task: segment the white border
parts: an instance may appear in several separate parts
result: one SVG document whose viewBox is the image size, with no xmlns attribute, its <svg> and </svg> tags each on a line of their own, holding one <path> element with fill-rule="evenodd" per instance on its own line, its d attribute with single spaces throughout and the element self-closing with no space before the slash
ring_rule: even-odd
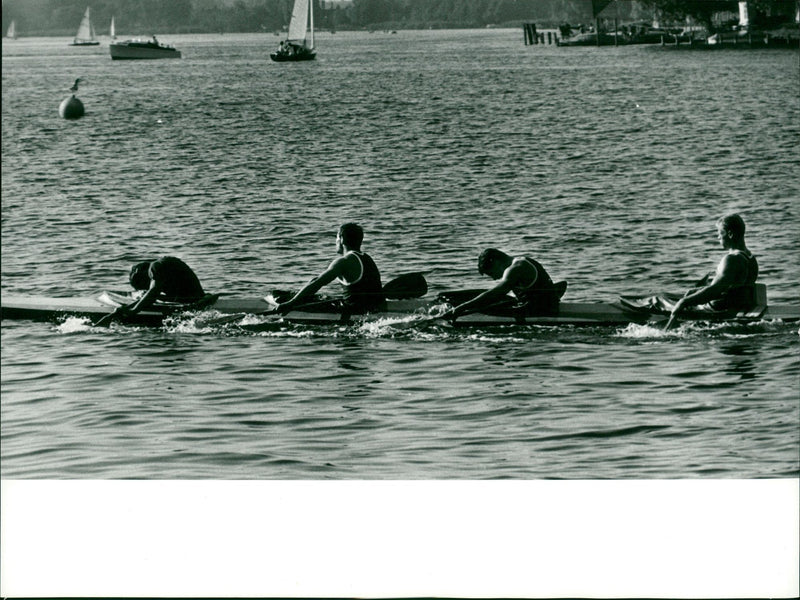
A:
<svg viewBox="0 0 800 600">
<path fill-rule="evenodd" d="M 0 569 L 2 596 L 135 596 L 514 597 L 796 597 L 800 591 L 798 573 L 800 538 L 798 479 L 746 481 L 426 481 L 272 481 L 2 481 Z"/>
</svg>

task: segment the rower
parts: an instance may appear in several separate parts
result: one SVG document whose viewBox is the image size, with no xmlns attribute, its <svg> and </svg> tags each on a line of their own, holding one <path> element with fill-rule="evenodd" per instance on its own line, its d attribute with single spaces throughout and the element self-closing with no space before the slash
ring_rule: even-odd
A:
<svg viewBox="0 0 800 600">
<path fill-rule="evenodd" d="M 513 307 L 522 315 L 557 315 L 560 298 L 565 290 L 565 282 L 554 284 L 548 273 L 538 261 L 526 256 L 513 257 L 495 248 L 487 248 L 478 257 L 478 272 L 499 282 L 495 286 L 456 306 L 442 315 L 443 318 L 454 320 L 463 314 L 488 308 Z M 513 292 L 516 302 L 511 297 L 507 297 L 509 292 Z"/>
<path fill-rule="evenodd" d="M 729 251 L 722 258 L 710 283 L 688 291 L 673 307 L 671 313 L 673 317 L 686 308 L 695 306 L 701 309 L 717 311 L 747 311 L 756 303 L 756 281 L 759 270 L 756 258 L 745 245 L 745 222 L 739 214 L 729 214 L 719 219 L 716 224 L 718 240 L 723 249 Z"/>
<path fill-rule="evenodd" d="M 330 301 L 328 308 L 339 310 L 352 314 L 364 314 L 370 312 L 382 312 L 387 308 L 379 271 L 373 259 L 366 253 L 361 251 L 364 234 L 362 227 L 354 223 L 345 223 L 339 228 L 336 239 L 336 251 L 340 256 L 332 261 L 324 272 L 314 278 L 289 300 L 278 304 L 277 312 L 286 313 L 298 306 L 307 303 L 319 289 L 337 280 L 344 286 L 344 294 L 343 298 Z M 324 309 L 319 302 L 320 310 Z"/>
<path fill-rule="evenodd" d="M 180 259 L 169 256 L 165 256 L 153 261 L 145 261 L 138 263 L 131 268 L 129 278 L 130 284 L 134 289 L 146 292 L 141 298 L 131 304 L 120 306 L 113 314 L 118 317 L 122 317 L 137 313 L 150 307 L 158 300 L 189 305 L 201 301 L 207 296 L 197 276 L 188 265 Z"/>
</svg>

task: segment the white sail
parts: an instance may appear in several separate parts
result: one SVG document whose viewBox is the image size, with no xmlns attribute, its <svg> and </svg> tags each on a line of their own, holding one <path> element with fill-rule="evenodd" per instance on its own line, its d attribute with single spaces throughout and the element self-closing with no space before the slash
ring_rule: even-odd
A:
<svg viewBox="0 0 800 600">
<path fill-rule="evenodd" d="M 288 41 L 295 44 L 304 45 L 306 37 L 306 31 L 308 26 L 309 8 L 309 0 L 295 0 L 288 32 Z M 311 47 L 313 47 L 313 34 L 312 39 Z M 313 28 L 313 20 L 312 22 L 312 30 Z"/>
<path fill-rule="evenodd" d="M 109 34 L 112 39 L 116 39 L 114 18 L 112 15 L 110 26 Z"/>
<path fill-rule="evenodd" d="M 6 37 L 12 39 L 16 39 L 16 27 L 15 22 L 16 21 L 12 20 L 8 28 L 7 32 Z"/>
<path fill-rule="evenodd" d="M 74 40 L 76 42 L 82 42 L 93 41 L 95 40 L 94 29 L 91 23 L 90 14 L 90 8 L 87 7 Z"/>
</svg>

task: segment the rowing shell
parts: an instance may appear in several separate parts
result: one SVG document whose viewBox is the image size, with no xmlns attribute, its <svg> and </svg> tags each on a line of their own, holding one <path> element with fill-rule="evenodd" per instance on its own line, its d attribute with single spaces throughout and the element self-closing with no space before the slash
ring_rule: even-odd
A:
<svg viewBox="0 0 800 600">
<path fill-rule="evenodd" d="M 506 314 L 475 313 L 460 317 L 456 322 L 456 326 L 549 325 L 626 325 L 632 323 L 643 323 L 666 320 L 666 316 L 632 311 L 617 303 L 575 303 L 561 302 L 557 316 L 523 316 L 510 311 Z M 4 295 L 0 300 L 2 319 L 17 319 L 53 321 L 70 316 L 88 317 L 93 320 L 112 313 L 117 307 L 133 300 L 130 295 L 111 292 L 104 292 L 94 297 L 75 297 L 71 298 Z M 421 299 L 388 300 L 388 312 L 368 315 L 354 315 L 298 309 L 279 317 L 286 322 L 316 324 L 369 321 L 381 319 L 396 319 L 400 316 L 411 317 L 416 313 L 427 317 L 429 308 L 442 302 Z M 800 306 L 774 305 L 736 314 L 718 315 L 681 313 L 681 321 L 750 322 L 777 320 L 788 322 L 800 321 Z M 233 298 L 219 297 L 202 308 L 203 311 L 214 311 L 225 314 L 244 313 L 262 313 L 274 307 L 266 298 Z M 160 325 L 166 316 L 186 311 L 186 306 L 164 303 L 126 318 L 126 322 L 143 325 Z"/>
<path fill-rule="evenodd" d="M 470 327 L 485 327 L 517 325 L 561 326 L 565 325 L 584 326 L 625 326 L 629 324 L 664 323 L 669 315 L 651 314 L 627 310 L 621 305 L 610 303 L 572 303 L 562 302 L 559 306 L 558 314 L 550 316 L 539 316 L 512 314 L 489 314 L 477 312 L 459 317 L 453 324 L 457 326 Z M 800 321 L 800 307 L 775 305 L 753 311 L 722 315 L 681 313 L 681 320 L 688 321 L 742 323 L 779 320 L 786 322 Z M 295 323 L 330 323 L 343 321 L 341 315 L 328 313 L 316 313 L 299 310 L 283 316 L 284 320 Z M 382 318 L 397 318 L 399 309 L 392 314 L 381 314 L 353 317 L 353 320 L 376 320 Z M 418 301 L 419 307 L 415 312 L 419 313 L 430 308 L 436 303 L 422 303 Z M 422 321 L 430 322 L 432 317 L 426 317 Z"/>
<path fill-rule="evenodd" d="M 86 317 L 92 320 L 111 314 L 121 305 L 131 303 L 135 298 L 128 294 L 106 291 L 94 297 L 57 297 L 2 295 L 0 299 L 0 310 L 3 319 L 16 319 L 42 321 L 58 321 L 70 316 L 79 317 Z M 272 301 L 265 298 L 235 298 L 215 297 L 213 301 L 205 303 L 201 310 L 228 314 L 245 313 L 258 314 L 272 309 L 276 306 Z M 158 302 L 149 309 L 125 317 L 125 323 L 144 325 L 161 325 L 165 317 L 187 311 L 186 305 Z M 388 310 L 392 314 L 412 312 L 420 307 L 419 299 L 387 300 Z M 324 322 L 338 322 L 349 319 L 338 313 L 324 313 Z M 305 315 L 310 322 L 319 322 L 319 318 L 312 313 L 304 312 L 301 316 Z M 287 317 L 294 316 L 299 310 L 288 313 Z"/>
</svg>

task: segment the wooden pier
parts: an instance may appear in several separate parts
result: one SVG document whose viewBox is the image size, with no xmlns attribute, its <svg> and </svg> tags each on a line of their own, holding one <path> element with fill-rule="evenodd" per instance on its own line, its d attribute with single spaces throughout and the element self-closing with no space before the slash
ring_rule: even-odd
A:
<svg viewBox="0 0 800 600">
<path fill-rule="evenodd" d="M 525 45 L 547 44 L 552 45 L 558 45 L 558 40 L 557 33 L 553 31 L 541 32 L 537 32 L 537 27 L 535 23 L 523 23 L 523 29 Z"/>
</svg>

